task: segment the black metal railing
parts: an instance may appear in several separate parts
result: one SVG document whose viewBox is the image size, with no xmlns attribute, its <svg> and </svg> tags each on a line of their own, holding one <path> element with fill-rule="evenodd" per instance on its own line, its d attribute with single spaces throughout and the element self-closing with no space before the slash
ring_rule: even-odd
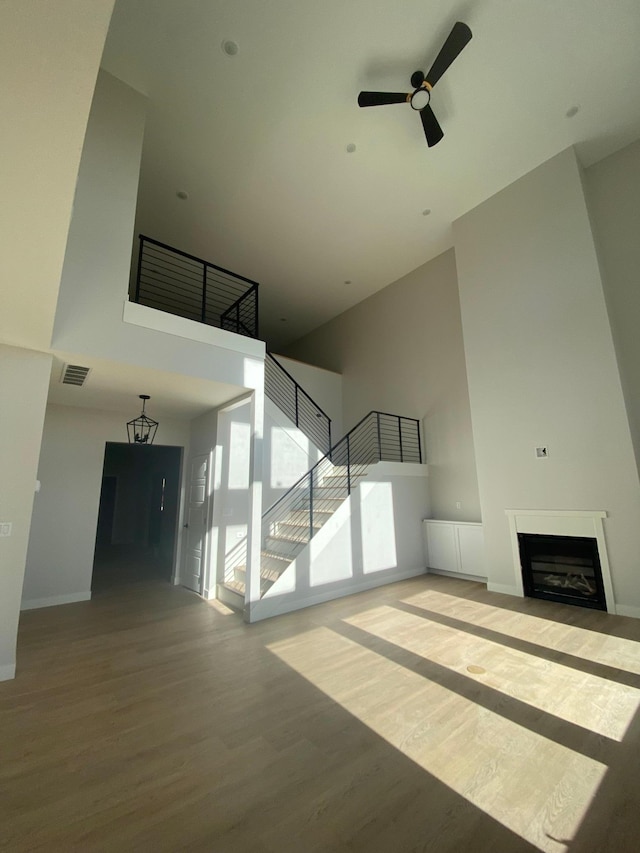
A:
<svg viewBox="0 0 640 853">
<path fill-rule="evenodd" d="M 311 469 L 264 513 L 262 521 L 271 524 L 280 519 L 284 508 L 291 509 L 297 497 L 304 492 L 304 503 L 309 509 L 309 539 L 313 536 L 316 527 L 313 520 L 314 512 L 330 510 L 336 501 L 341 501 L 348 497 L 365 468 L 380 461 L 388 461 L 422 463 L 419 420 L 376 411 L 372 411 L 359 422 Z"/>
<path fill-rule="evenodd" d="M 250 337 L 258 338 L 258 283 L 146 236 L 139 235 L 140 242 L 134 294 L 134 301 L 143 305 Z"/>
<path fill-rule="evenodd" d="M 324 453 L 328 453 L 331 446 L 331 420 L 325 412 L 316 403 L 272 354 L 267 353 L 265 364 L 265 393 L 296 426 Z"/>
<path fill-rule="evenodd" d="M 393 461 L 407 463 L 423 463 L 419 420 L 372 410 L 357 424 L 315 465 L 283 495 L 262 514 L 262 543 L 264 549 L 270 537 L 283 537 L 290 541 L 290 555 L 292 561 L 302 546 L 309 542 L 328 518 L 348 496 L 366 474 L 368 466 L 381 461 Z M 238 567 L 246 565 L 247 553 L 246 541 L 237 544 L 226 556 L 224 575 L 225 580 L 232 579 Z"/>
</svg>

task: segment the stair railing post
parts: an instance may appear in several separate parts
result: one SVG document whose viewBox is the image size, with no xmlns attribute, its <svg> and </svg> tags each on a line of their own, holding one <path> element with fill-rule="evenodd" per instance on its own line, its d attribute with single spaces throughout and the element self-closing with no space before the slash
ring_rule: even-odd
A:
<svg viewBox="0 0 640 853">
<path fill-rule="evenodd" d="M 331 449 L 332 445 L 331 438 L 331 420 L 327 418 L 328 434 L 328 450 L 329 456 L 331 453 Z"/>
<path fill-rule="evenodd" d="M 204 324 L 206 321 L 206 298 L 207 276 L 207 268 L 205 264 L 203 264 L 203 274 L 202 289 L 201 312 L 201 320 Z"/>
<path fill-rule="evenodd" d="M 254 310 L 254 338 L 258 338 L 258 328 L 259 330 L 258 321 L 258 285 L 256 284 L 252 287 Z"/>
<path fill-rule="evenodd" d="M 400 457 L 400 461 L 403 462 L 403 452 L 402 435 L 401 416 L 398 416 L 398 427 L 399 439 Z"/>
<path fill-rule="evenodd" d="M 380 419 L 380 413 L 378 412 L 376 413 L 377 423 L 377 435 L 378 441 L 379 457 L 378 455 L 379 460 L 382 460 L 381 434 Z"/>
<path fill-rule="evenodd" d="M 351 490 L 350 467 L 350 441 L 348 433 L 347 435 L 346 441 L 347 457 L 347 485 L 348 495 L 350 495 Z"/>
<path fill-rule="evenodd" d="M 309 502 L 309 539 L 311 540 L 313 537 L 313 482 L 314 468 L 310 472 L 310 479 Z"/>
<path fill-rule="evenodd" d="M 135 302 L 139 303 L 140 290 L 141 286 L 141 270 L 142 266 L 143 246 L 144 237 L 141 233 L 139 236 L 139 251 L 137 267 L 137 272 L 135 294 Z"/>
<path fill-rule="evenodd" d="M 299 425 L 299 405 L 298 390 L 298 386 L 296 383 L 294 386 L 295 410 L 295 422 L 297 428 Z"/>
<path fill-rule="evenodd" d="M 236 305 L 236 333 L 239 334 L 240 332 L 240 305 L 239 301 Z"/>
<path fill-rule="evenodd" d="M 418 442 L 419 458 L 419 463 L 422 464 L 422 454 L 421 439 L 420 422 L 416 419 L 416 425 Z"/>
</svg>

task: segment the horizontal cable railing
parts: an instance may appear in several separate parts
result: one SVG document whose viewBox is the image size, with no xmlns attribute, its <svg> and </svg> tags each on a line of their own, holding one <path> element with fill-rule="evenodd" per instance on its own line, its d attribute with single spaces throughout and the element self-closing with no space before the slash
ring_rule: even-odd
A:
<svg viewBox="0 0 640 853">
<path fill-rule="evenodd" d="M 134 301 L 143 305 L 250 337 L 256 338 L 258 334 L 258 283 L 143 235 L 139 235 L 140 242 L 134 296 Z"/>
<path fill-rule="evenodd" d="M 331 420 L 272 354 L 267 353 L 265 364 L 265 393 L 296 426 L 324 453 L 328 453 L 331 446 Z"/>
<path fill-rule="evenodd" d="M 286 553 L 286 543 L 289 542 L 290 560 L 294 559 L 301 546 L 309 542 L 328 518 L 349 495 L 366 473 L 368 466 L 381 461 L 394 461 L 408 463 L 422 463 L 420 428 L 418 420 L 372 410 L 348 433 L 312 468 L 262 515 L 262 554 L 261 581 L 272 572 L 278 571 L 264 565 L 265 559 L 275 561 L 277 556 L 269 554 L 269 540 L 277 537 L 279 548 L 277 559 L 282 560 Z M 247 553 L 246 539 L 226 555 L 224 576 L 226 581 L 234 578 L 238 569 L 245 568 Z"/>
</svg>

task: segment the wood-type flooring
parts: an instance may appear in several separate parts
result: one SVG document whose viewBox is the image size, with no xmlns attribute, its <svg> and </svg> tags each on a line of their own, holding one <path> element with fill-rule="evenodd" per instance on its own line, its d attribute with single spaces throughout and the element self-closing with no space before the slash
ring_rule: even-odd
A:
<svg viewBox="0 0 640 853">
<path fill-rule="evenodd" d="M 573 607 L 488 593 L 482 584 L 428 575 L 249 626 L 223 606 L 162 582 L 127 586 L 85 602 L 21 614 L 16 680 L 0 684 L 0 849 L 20 853 L 119 851 L 202 851 L 208 853 L 314 853 L 322 851 L 519 853 L 524 851 L 635 853 L 640 847 L 640 621 Z"/>
</svg>

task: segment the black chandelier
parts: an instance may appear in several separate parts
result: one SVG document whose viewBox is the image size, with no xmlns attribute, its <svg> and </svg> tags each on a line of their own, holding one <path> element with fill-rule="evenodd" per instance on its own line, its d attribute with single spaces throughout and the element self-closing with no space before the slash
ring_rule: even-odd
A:
<svg viewBox="0 0 640 853">
<path fill-rule="evenodd" d="M 138 396 L 143 402 L 141 415 L 127 423 L 127 427 L 128 439 L 130 444 L 137 444 L 152 445 L 158 426 L 158 422 L 148 417 L 145 412 L 145 405 L 150 396 L 142 394 Z"/>
</svg>

